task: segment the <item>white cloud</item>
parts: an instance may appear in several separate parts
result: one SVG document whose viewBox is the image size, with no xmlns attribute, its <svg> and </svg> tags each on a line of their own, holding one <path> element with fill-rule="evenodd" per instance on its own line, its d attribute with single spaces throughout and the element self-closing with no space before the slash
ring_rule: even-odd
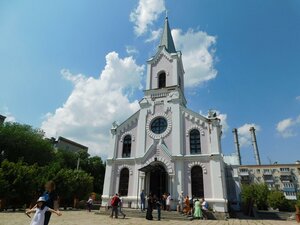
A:
<svg viewBox="0 0 300 225">
<path fill-rule="evenodd" d="M 298 101 L 300 101 L 300 96 L 297 96 L 296 99 Z"/>
<path fill-rule="evenodd" d="M 153 25 L 153 22 L 157 20 L 160 14 L 165 11 L 165 1 L 163 0 L 139 0 L 139 2 L 137 8 L 132 11 L 130 15 L 130 21 L 134 23 L 135 24 L 134 29 L 135 32 L 137 36 L 141 36 L 141 35 L 146 33 L 151 25 Z"/>
<path fill-rule="evenodd" d="M 13 113 L 10 113 L 7 106 L 5 106 L 0 109 L 0 114 L 6 117 L 5 120 L 5 122 L 16 122 L 16 118 L 11 114 Z"/>
<path fill-rule="evenodd" d="M 221 120 L 220 123 L 222 125 L 222 129 L 223 133 L 227 132 L 229 128 L 229 126 L 227 122 L 227 114 L 223 114 L 219 112 L 217 112 L 217 117 Z"/>
<path fill-rule="evenodd" d="M 200 31 L 194 31 L 193 29 L 189 29 L 186 33 L 182 33 L 182 30 L 178 29 L 173 29 L 172 34 L 175 44 L 177 50 L 181 50 L 183 55 L 183 63 L 185 71 L 185 87 L 194 87 L 199 85 L 206 81 L 213 79 L 217 76 L 217 71 L 214 67 L 215 61 L 214 53 L 215 51 L 214 47 L 216 42 L 216 37 L 208 35 L 206 32 Z"/>
<path fill-rule="evenodd" d="M 48 113 L 46 118 L 43 122 L 41 128 L 46 132 L 46 136 L 64 136 L 78 142 L 88 146 L 91 154 L 100 154 L 105 157 L 111 149 L 108 149 L 109 139 L 109 132 L 113 121 L 117 121 L 121 122 L 139 109 L 138 101 L 130 101 L 127 94 L 134 89 L 141 88 L 141 80 L 144 69 L 144 66 L 139 66 L 132 57 L 120 58 L 116 52 L 109 52 L 106 57 L 106 66 L 98 78 L 88 77 L 82 74 L 74 75 L 69 71 L 65 69 L 61 71 L 63 77 L 73 83 L 74 89 L 64 104 L 60 107 L 56 109 L 54 113 Z"/>
<path fill-rule="evenodd" d="M 261 130 L 261 129 L 259 125 L 253 123 L 249 124 L 247 123 L 238 128 L 238 133 L 240 146 L 242 147 L 246 147 L 251 145 L 251 138 L 250 127 L 254 127 L 257 133 L 258 132 Z"/>
<path fill-rule="evenodd" d="M 134 46 L 128 46 L 130 45 L 126 46 L 126 50 L 127 54 L 131 55 L 136 54 L 140 53 L 139 52 Z"/>
<path fill-rule="evenodd" d="M 300 125 L 300 114 L 298 117 L 294 119 L 290 118 L 284 119 L 283 120 L 278 122 L 276 126 L 276 129 L 280 136 L 284 137 L 282 138 L 294 137 L 292 136 L 297 136 L 296 128 Z"/>
<path fill-rule="evenodd" d="M 149 38 L 145 40 L 147 41 L 144 42 L 150 42 L 155 41 L 160 38 L 162 32 L 162 28 L 159 28 L 161 29 L 151 31 L 151 34 Z"/>
</svg>

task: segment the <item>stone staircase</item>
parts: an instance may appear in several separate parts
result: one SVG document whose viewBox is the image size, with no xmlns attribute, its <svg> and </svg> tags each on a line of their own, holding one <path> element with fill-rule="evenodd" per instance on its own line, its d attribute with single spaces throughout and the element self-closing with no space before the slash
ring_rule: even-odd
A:
<svg viewBox="0 0 300 225">
<path fill-rule="evenodd" d="M 161 214 L 161 220 L 183 220 L 187 221 L 188 220 L 192 220 L 192 217 L 181 214 L 175 211 L 163 211 L 162 209 Z M 145 212 L 141 212 L 139 209 L 123 208 L 123 211 L 126 215 L 126 217 L 130 217 L 145 218 L 146 216 L 146 210 Z M 209 216 L 208 214 L 210 220 L 214 220 L 219 219 L 217 220 L 222 220 L 226 219 L 224 213 L 211 213 L 210 211 Z M 101 208 L 96 214 L 109 216 L 111 212 L 110 208 L 109 210 L 108 210 L 104 208 Z M 153 210 L 153 219 L 156 220 L 157 220 L 157 210 Z"/>
<path fill-rule="evenodd" d="M 181 214 L 175 211 L 163 211 L 162 209 L 161 214 L 161 220 L 189 220 L 192 218 Z M 139 211 L 141 210 L 135 209 L 123 208 L 123 213 L 127 214 L 126 215 L 126 217 L 133 217 L 142 218 L 146 218 L 146 211 L 144 212 Z M 100 215 L 105 215 L 109 216 L 111 212 L 111 210 L 106 210 L 105 208 L 101 208 L 98 212 L 94 213 Z M 153 210 L 153 219 L 156 220 L 157 220 L 157 210 Z"/>
</svg>

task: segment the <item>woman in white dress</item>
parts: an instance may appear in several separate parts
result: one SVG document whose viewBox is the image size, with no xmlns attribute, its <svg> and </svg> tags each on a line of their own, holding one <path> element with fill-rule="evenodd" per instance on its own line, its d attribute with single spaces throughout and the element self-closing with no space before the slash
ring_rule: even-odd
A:
<svg viewBox="0 0 300 225">
<path fill-rule="evenodd" d="M 60 216 L 62 215 L 61 212 L 54 210 L 44 205 L 46 201 L 44 197 L 40 197 L 37 201 L 36 207 L 33 208 L 27 211 L 26 210 L 26 214 L 31 214 L 29 213 L 35 212 L 35 214 L 32 220 L 30 225 L 42 225 L 44 224 L 45 216 L 45 212 L 47 211 L 51 211 L 49 212 L 54 213 Z"/>
<path fill-rule="evenodd" d="M 166 200 L 166 210 L 169 211 L 170 211 L 171 200 L 172 200 L 170 193 L 169 192 Z"/>
</svg>

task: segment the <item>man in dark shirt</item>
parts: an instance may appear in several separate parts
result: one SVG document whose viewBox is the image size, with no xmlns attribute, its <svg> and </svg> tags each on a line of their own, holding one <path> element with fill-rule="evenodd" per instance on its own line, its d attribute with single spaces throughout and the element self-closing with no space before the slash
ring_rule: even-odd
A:
<svg viewBox="0 0 300 225">
<path fill-rule="evenodd" d="M 140 194 L 141 207 L 141 211 L 145 211 L 145 194 L 143 189 L 142 192 Z"/>
<path fill-rule="evenodd" d="M 45 192 L 43 193 L 43 197 L 44 197 L 46 201 L 45 204 L 46 206 L 55 210 L 58 210 L 58 196 L 55 190 L 55 183 L 52 181 L 48 181 L 45 185 Z M 49 221 L 50 221 L 51 213 L 50 211 L 46 211 L 45 214 L 45 216 L 44 225 L 48 225 Z"/>
</svg>

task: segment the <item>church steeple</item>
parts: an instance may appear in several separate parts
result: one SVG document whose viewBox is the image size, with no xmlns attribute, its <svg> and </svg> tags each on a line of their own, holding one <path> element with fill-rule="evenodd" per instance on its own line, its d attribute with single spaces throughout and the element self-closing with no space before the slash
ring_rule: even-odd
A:
<svg viewBox="0 0 300 225">
<path fill-rule="evenodd" d="M 159 98 L 167 98 L 168 96 L 168 101 L 170 101 L 169 93 L 173 92 L 172 93 L 173 102 L 175 102 L 175 97 L 180 104 L 185 105 L 186 101 L 184 95 L 184 70 L 182 62 L 182 55 L 180 51 L 176 51 L 169 24 L 167 15 L 164 23 L 164 27 L 159 47 L 155 55 L 147 61 L 147 71 L 146 90 L 145 95 L 148 96 L 150 95 L 152 100 L 155 98 L 152 96 L 159 96 Z"/>
<path fill-rule="evenodd" d="M 164 26 L 163 32 L 161 38 L 160 45 L 158 46 L 165 46 L 166 50 L 170 53 L 176 53 L 176 51 L 174 43 L 171 32 L 169 25 L 168 18 L 166 15 Z"/>
</svg>

